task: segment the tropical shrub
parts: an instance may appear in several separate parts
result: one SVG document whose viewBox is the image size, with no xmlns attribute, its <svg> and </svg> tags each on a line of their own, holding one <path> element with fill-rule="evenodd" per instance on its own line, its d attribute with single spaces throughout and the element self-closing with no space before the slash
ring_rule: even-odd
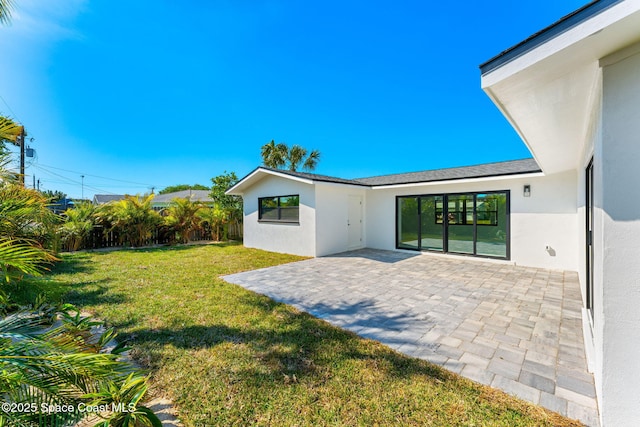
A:
<svg viewBox="0 0 640 427">
<path fill-rule="evenodd" d="M 26 189 L 16 183 L 17 175 L 11 172 L 8 167 L 8 156 L 0 153 L 0 268 L 3 283 L 7 283 L 20 278 L 25 274 L 36 275 L 47 269 L 48 265 L 55 260 L 52 249 L 56 248 L 55 227 L 58 221 L 57 217 L 46 208 L 46 198 L 37 191 Z M 0 298 L 5 302 L 0 287 Z"/>
<path fill-rule="evenodd" d="M 34 190 L 23 188 L 22 186 L 9 181 L 0 182 L 0 239 L 27 240 L 35 242 L 46 248 L 53 248 L 56 238 L 55 228 L 61 220 L 47 208 L 47 199 L 40 193 Z"/>
<path fill-rule="evenodd" d="M 238 182 L 238 178 L 234 172 L 227 173 L 226 170 L 223 174 L 212 178 L 212 190 L 210 194 L 217 207 L 225 213 L 226 217 L 226 221 L 223 225 L 223 240 L 227 240 L 229 236 L 229 229 L 232 228 L 240 232 L 243 215 L 243 206 L 241 196 L 227 195 L 226 191 Z"/>
<path fill-rule="evenodd" d="M 166 210 L 167 215 L 164 219 L 166 224 L 175 234 L 177 241 L 184 243 L 188 243 L 191 233 L 199 226 L 198 213 L 203 207 L 202 203 L 191 201 L 185 198 L 177 198 L 172 200 L 171 204 Z"/>
<path fill-rule="evenodd" d="M 58 232 L 62 243 L 65 249 L 69 251 L 77 251 L 83 246 L 94 227 L 94 223 L 93 216 L 95 208 L 91 203 L 80 203 L 73 208 L 67 209 L 64 213 L 65 222 L 59 227 Z"/>
<path fill-rule="evenodd" d="M 217 207 L 205 207 L 198 211 L 198 216 L 199 222 L 202 228 L 209 232 L 211 239 L 215 241 L 220 241 L 223 231 L 224 225 L 228 223 L 228 213 Z"/>
<path fill-rule="evenodd" d="M 151 208 L 151 204 L 154 194 L 146 196 L 126 196 L 122 200 L 103 205 L 96 213 L 96 221 L 103 226 L 106 232 L 114 231 L 118 233 L 119 237 L 121 243 L 136 247 L 142 246 L 148 243 L 154 232 L 162 222 L 161 216 Z"/>
<path fill-rule="evenodd" d="M 116 346 L 108 353 L 104 347 L 116 336 L 111 328 L 98 336 L 91 333 L 89 329 L 97 323 L 79 315 L 76 309 L 68 305 L 60 308 L 45 305 L 30 309 L 24 309 L 0 319 L 0 392 L 4 401 L 0 411 L 0 426 L 67 426 L 93 413 L 81 409 L 99 403 L 118 410 L 101 414 L 105 419 L 103 426 L 161 426 L 160 422 L 152 412 L 139 404 L 146 390 L 146 379 L 141 374 L 132 372 L 131 366 L 119 359 L 120 353 L 126 349 L 122 346 Z M 105 390 L 125 390 L 121 392 L 105 393 Z M 127 405 L 109 406 L 126 402 Z"/>
</svg>

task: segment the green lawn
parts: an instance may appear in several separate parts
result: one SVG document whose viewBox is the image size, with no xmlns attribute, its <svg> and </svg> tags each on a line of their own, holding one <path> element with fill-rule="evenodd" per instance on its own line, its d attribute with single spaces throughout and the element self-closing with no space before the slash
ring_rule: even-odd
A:
<svg viewBox="0 0 640 427">
<path fill-rule="evenodd" d="M 153 393 L 165 395 L 174 401 L 181 419 L 188 426 L 231 425 L 420 425 L 454 426 L 579 425 L 548 411 L 464 379 L 423 361 L 403 356 L 376 342 L 360 338 L 297 310 L 218 279 L 220 275 L 298 260 L 298 257 L 248 249 L 238 245 L 207 245 L 143 250 L 130 250 L 62 255 L 63 262 L 47 277 L 24 283 L 12 293 L 18 298 L 28 299 L 44 290 L 51 298 L 73 303 L 112 324 L 133 346 L 133 357 L 151 372 Z"/>
</svg>

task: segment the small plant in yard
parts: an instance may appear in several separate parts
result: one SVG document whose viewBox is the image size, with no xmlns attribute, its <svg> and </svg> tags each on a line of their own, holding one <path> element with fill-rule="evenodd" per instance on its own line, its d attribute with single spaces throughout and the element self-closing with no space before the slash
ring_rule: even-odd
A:
<svg viewBox="0 0 640 427">
<path fill-rule="evenodd" d="M 98 392 L 88 394 L 84 396 L 92 399 L 87 406 L 101 406 L 114 407 L 120 409 L 109 415 L 94 427 L 162 427 L 162 424 L 152 410 L 140 404 L 141 400 L 147 391 L 147 378 L 138 374 L 132 373 L 119 384 L 114 382 L 109 382 L 102 385 Z"/>
</svg>

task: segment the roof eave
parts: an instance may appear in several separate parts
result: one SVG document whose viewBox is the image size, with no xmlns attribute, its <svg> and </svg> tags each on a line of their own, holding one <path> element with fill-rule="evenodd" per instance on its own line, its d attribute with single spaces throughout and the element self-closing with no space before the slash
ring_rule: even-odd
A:
<svg viewBox="0 0 640 427">
<path fill-rule="evenodd" d="M 258 167 L 240 180 L 233 186 L 226 191 L 225 194 L 230 195 L 242 195 L 245 191 L 246 188 L 259 181 L 265 176 L 271 175 L 272 176 L 276 176 L 308 184 L 313 184 L 314 180 L 307 179 L 261 167 Z"/>
<path fill-rule="evenodd" d="M 536 33 L 519 43 L 507 49 L 485 62 L 479 65 L 481 73 L 483 76 L 520 57 L 546 43 L 550 40 L 579 25 L 615 5 L 625 0 L 596 0 L 565 16 L 551 25 Z"/>
<path fill-rule="evenodd" d="M 400 188 L 422 186 L 438 185 L 457 184 L 491 181 L 501 180 L 513 178 L 518 178 L 537 177 L 546 175 L 540 170 L 536 171 L 528 171 L 513 173 L 492 175 L 488 176 L 470 177 L 424 181 L 409 182 L 392 184 L 388 184 L 372 186 L 371 188 L 375 190 L 384 189 Z"/>
</svg>

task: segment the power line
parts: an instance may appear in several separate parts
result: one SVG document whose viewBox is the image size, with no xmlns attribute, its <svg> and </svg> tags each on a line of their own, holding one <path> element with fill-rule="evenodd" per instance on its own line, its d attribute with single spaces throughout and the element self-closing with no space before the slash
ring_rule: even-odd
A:
<svg viewBox="0 0 640 427">
<path fill-rule="evenodd" d="M 146 187 L 155 186 L 154 184 L 136 182 L 123 180 L 119 179 L 111 178 L 95 175 L 90 174 L 82 172 L 70 170 L 52 166 L 46 165 L 40 165 L 41 166 L 45 166 L 45 167 L 66 172 L 78 174 L 83 174 L 86 176 L 91 176 L 97 178 L 114 181 L 126 183 L 131 184 L 141 185 Z"/>
<path fill-rule="evenodd" d="M 82 185 L 81 181 L 77 181 L 54 172 L 42 167 L 39 165 L 34 165 L 35 168 L 47 174 L 58 177 L 64 181 L 47 180 L 47 182 L 51 182 L 55 183 L 64 184 Z M 86 188 L 95 191 L 99 193 L 116 195 L 119 194 L 99 187 L 89 185 L 85 183 L 84 186 Z M 144 186 L 145 190 L 148 187 Z"/>
<path fill-rule="evenodd" d="M 36 168 L 47 174 L 59 177 L 65 181 L 58 183 L 66 184 L 83 185 L 79 182 L 63 176 L 51 171 L 36 166 Z M 94 187 L 86 184 L 83 186 L 88 189 L 103 193 L 114 194 L 118 194 L 101 188 Z M 48 182 L 54 182 L 53 180 Z"/>
<path fill-rule="evenodd" d="M 18 122 L 22 123 L 19 119 L 17 115 L 10 106 L 4 98 L 0 95 L 0 99 L 1 99 L 8 109 L 12 114 Z"/>
</svg>

